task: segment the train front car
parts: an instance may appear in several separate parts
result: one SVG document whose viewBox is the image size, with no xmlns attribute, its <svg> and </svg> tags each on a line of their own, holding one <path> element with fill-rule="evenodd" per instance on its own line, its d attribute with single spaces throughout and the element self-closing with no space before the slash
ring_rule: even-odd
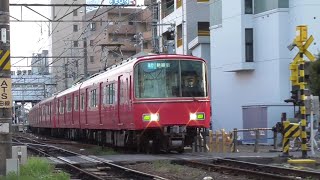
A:
<svg viewBox="0 0 320 180">
<path fill-rule="evenodd" d="M 198 131 L 209 127 L 210 123 L 210 102 L 207 75 L 207 67 L 204 60 L 196 57 L 177 55 L 162 55 L 164 56 L 146 57 L 138 60 L 134 67 L 134 114 L 137 126 L 143 130 L 139 140 L 142 148 L 151 146 L 153 150 L 163 150 L 168 151 L 175 150 L 179 152 L 183 152 L 185 146 L 191 145 Z"/>
</svg>

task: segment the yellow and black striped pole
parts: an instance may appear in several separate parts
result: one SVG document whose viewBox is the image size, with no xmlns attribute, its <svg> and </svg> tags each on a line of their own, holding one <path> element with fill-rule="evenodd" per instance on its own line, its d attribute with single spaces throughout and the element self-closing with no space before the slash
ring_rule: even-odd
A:
<svg viewBox="0 0 320 180">
<path fill-rule="evenodd" d="M 306 116 L 306 105 L 305 107 L 307 96 L 307 91 L 305 85 L 306 87 L 305 76 L 304 67 L 304 63 L 303 58 L 299 63 L 299 78 L 300 94 L 299 101 L 300 99 L 300 104 L 299 109 L 300 107 L 301 129 L 301 136 L 302 142 L 301 146 L 302 154 L 302 158 L 307 158 L 307 138 L 306 127 L 307 123 Z"/>
<path fill-rule="evenodd" d="M 302 25 L 296 27 L 297 35 L 293 43 L 293 45 L 299 48 L 299 52 L 296 56 L 293 61 L 290 65 L 291 74 L 290 79 L 292 83 L 292 92 L 296 94 L 294 102 L 295 104 L 299 105 L 299 116 L 301 128 L 301 132 L 300 134 L 302 141 L 301 147 L 302 151 L 302 158 L 307 158 L 307 138 L 306 127 L 307 123 L 306 116 L 306 103 L 307 97 L 309 93 L 306 87 L 307 83 L 305 79 L 305 61 L 303 57 L 305 55 L 313 62 L 315 58 L 307 49 L 311 44 L 313 40 L 313 36 L 308 37 L 307 26 Z M 286 141 L 283 142 L 285 149 Z"/>
</svg>

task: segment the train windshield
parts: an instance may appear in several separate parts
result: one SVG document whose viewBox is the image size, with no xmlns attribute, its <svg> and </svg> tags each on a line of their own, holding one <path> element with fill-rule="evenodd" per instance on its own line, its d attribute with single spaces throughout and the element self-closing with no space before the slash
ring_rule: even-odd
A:
<svg viewBox="0 0 320 180">
<path fill-rule="evenodd" d="M 153 61 L 142 62 L 136 65 L 134 72 L 135 82 L 135 98 L 158 98 L 191 97 L 205 97 L 208 95 L 207 88 L 207 82 L 206 67 L 205 63 L 201 61 L 175 60 L 159 60 Z"/>
</svg>

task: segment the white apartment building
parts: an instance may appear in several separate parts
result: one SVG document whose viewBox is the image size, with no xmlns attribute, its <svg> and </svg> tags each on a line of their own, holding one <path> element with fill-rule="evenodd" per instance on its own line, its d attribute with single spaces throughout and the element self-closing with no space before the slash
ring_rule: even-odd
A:
<svg viewBox="0 0 320 180">
<path fill-rule="evenodd" d="M 52 70 L 52 74 L 55 79 L 57 83 L 57 91 L 63 90 L 71 86 L 73 81 L 78 78 L 82 74 L 78 74 L 80 68 L 83 68 L 83 62 L 84 58 L 78 56 L 83 56 L 83 40 L 82 33 L 84 30 L 82 27 L 82 16 L 84 15 L 85 9 L 83 6 L 79 8 L 79 6 L 51 6 L 51 19 L 56 20 L 56 21 L 51 23 L 51 32 L 50 47 L 49 52 L 53 56 L 51 64 Z M 51 4 L 85 4 L 87 0 L 51 0 Z M 65 22 L 55 22 L 61 20 Z"/>
<path fill-rule="evenodd" d="M 289 104 L 287 104 L 283 101 L 290 98 L 291 84 L 289 78 L 290 75 L 289 66 L 297 52 L 297 48 L 291 51 L 288 50 L 287 46 L 292 43 L 296 35 L 296 26 L 301 25 L 307 25 L 309 30 L 309 35 L 313 35 L 315 39 L 308 50 L 316 55 L 319 50 L 319 45 L 320 35 L 319 31 L 320 23 L 320 1 L 316 0 L 210 0 L 210 25 L 211 65 L 210 69 L 211 73 L 211 85 L 213 121 L 213 127 L 216 129 L 225 128 L 229 130 L 237 128 L 271 127 L 280 121 L 281 112 L 286 112 L 288 118 L 293 118 L 293 107 Z"/>
<path fill-rule="evenodd" d="M 174 54 L 192 54 L 192 47 L 188 46 L 191 41 L 200 36 L 204 38 L 209 40 L 209 19 L 209 0 L 164 0 L 159 2 L 159 13 L 158 32 L 159 36 L 160 52 Z"/>
</svg>

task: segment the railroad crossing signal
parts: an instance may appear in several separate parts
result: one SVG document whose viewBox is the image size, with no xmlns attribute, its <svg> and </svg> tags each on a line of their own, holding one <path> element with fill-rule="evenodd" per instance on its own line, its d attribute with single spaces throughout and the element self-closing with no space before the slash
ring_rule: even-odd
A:
<svg viewBox="0 0 320 180">
<path fill-rule="evenodd" d="M 299 133 L 301 137 L 302 141 L 301 147 L 302 151 L 302 158 L 307 158 L 307 148 L 306 141 L 307 143 L 306 124 L 307 124 L 306 117 L 306 109 L 305 105 L 306 105 L 307 96 L 309 96 L 309 91 L 306 87 L 307 83 L 305 79 L 305 61 L 303 58 L 304 54 L 310 61 L 315 61 L 315 57 L 307 50 L 313 41 L 314 40 L 313 36 L 308 37 L 307 26 L 302 25 L 296 27 L 296 36 L 292 44 L 288 46 L 288 49 L 291 50 L 296 47 L 300 50 L 295 57 L 290 65 L 291 74 L 290 79 L 292 83 L 292 89 L 291 91 L 292 95 L 290 100 L 287 100 L 287 102 L 293 102 L 294 104 L 299 106 L 299 116 L 301 124 L 301 133 Z M 289 132 L 289 124 L 283 124 L 284 128 L 287 129 L 289 133 L 285 136 L 283 143 L 283 154 L 288 156 L 288 143 L 290 137 L 298 136 L 298 132 L 299 131 L 297 127 L 292 125 L 293 131 Z"/>
<path fill-rule="evenodd" d="M 295 56 L 294 61 L 295 63 L 299 61 L 304 61 L 303 58 L 303 54 L 307 56 L 307 57 L 310 61 L 314 61 L 315 59 L 315 57 L 307 50 L 313 41 L 314 39 L 312 35 L 308 38 L 307 39 L 308 34 L 307 30 L 307 26 L 297 26 L 296 29 L 296 33 L 297 35 L 293 42 L 288 48 L 291 50 L 296 46 L 299 50 L 299 53 Z"/>
</svg>

